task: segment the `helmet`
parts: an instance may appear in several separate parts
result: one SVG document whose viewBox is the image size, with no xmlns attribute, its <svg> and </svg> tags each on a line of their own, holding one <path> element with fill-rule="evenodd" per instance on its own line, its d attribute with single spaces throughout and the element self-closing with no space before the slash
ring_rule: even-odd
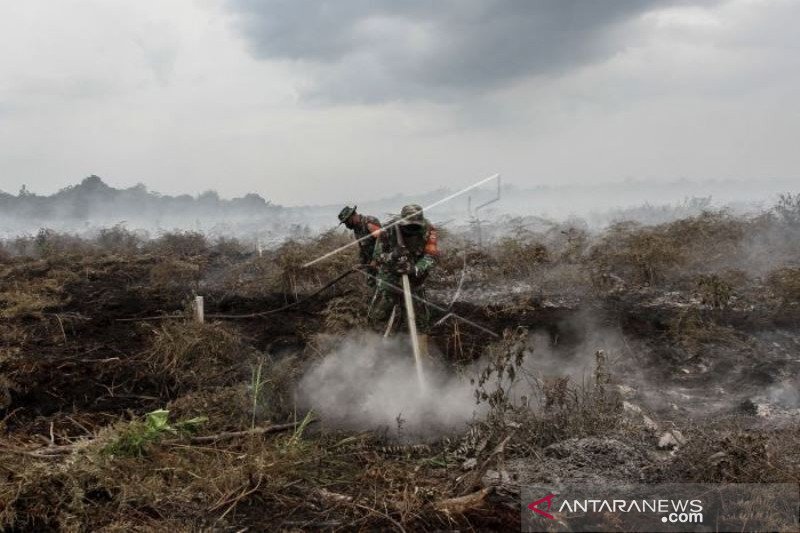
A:
<svg viewBox="0 0 800 533">
<path fill-rule="evenodd" d="M 352 215 L 356 213 L 357 206 L 350 207 L 346 206 L 339 212 L 338 218 L 341 224 L 346 222 Z"/>
<path fill-rule="evenodd" d="M 403 207 L 401 211 L 399 225 L 423 225 L 423 208 L 416 204 L 410 204 Z"/>
</svg>

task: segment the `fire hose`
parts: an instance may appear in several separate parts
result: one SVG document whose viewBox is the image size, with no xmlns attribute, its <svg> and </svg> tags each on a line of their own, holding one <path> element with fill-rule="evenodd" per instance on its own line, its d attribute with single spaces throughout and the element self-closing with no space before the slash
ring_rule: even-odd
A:
<svg viewBox="0 0 800 533">
<path fill-rule="evenodd" d="M 416 317 L 412 297 L 410 282 L 408 273 L 405 272 L 401 275 L 407 326 L 408 324 L 409 335 L 411 342 L 419 384 L 422 389 L 425 385 L 422 364 L 422 357 L 416 324 Z M 402 235 L 402 231 L 396 230 L 398 244 L 401 250 L 406 254 L 406 247 Z"/>
</svg>

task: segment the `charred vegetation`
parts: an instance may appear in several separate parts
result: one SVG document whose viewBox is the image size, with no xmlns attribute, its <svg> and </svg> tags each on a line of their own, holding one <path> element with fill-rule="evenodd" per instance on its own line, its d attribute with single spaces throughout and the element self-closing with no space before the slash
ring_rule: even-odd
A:
<svg viewBox="0 0 800 533">
<path fill-rule="evenodd" d="M 3 242 L 0 257 L 0 527 L 15 530 L 231 529 L 360 527 L 423 530 L 466 528 L 497 530 L 518 527 L 516 492 L 520 483 L 567 479 L 717 482 L 799 481 L 800 465 L 796 444 L 800 402 L 797 394 L 800 342 L 800 213 L 796 196 L 785 196 L 773 210 L 747 218 L 716 210 L 654 226 L 620 222 L 599 233 L 580 223 L 528 225 L 521 219 L 511 238 L 490 240 L 479 248 L 465 229 L 442 232 L 442 259 L 430 281 L 430 298 L 446 311 L 434 312 L 435 369 L 442 378 L 440 396 L 422 407 L 428 423 L 416 426 L 409 413 L 396 412 L 390 425 L 360 424 L 357 414 L 344 413 L 351 425 L 335 425 L 302 393 L 304 380 L 334 354 L 352 362 L 354 347 L 382 346 L 365 331 L 371 291 L 357 273 L 314 295 L 356 261 L 348 251 L 304 271 L 300 264 L 348 241 L 349 236 L 337 231 L 287 242 L 258 254 L 234 239 L 210 240 L 200 233 L 180 232 L 149 240 L 116 226 L 88 239 L 43 230 L 34 236 Z M 190 305 L 196 295 L 205 297 L 206 323 L 195 323 Z M 496 338 L 457 319 L 451 312 L 496 332 Z M 469 409 L 445 406 L 452 399 Z"/>
</svg>

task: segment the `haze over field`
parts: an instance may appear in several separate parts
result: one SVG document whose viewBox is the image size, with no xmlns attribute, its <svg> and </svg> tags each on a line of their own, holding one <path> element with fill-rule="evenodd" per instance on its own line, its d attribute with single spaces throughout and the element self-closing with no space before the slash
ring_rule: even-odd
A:
<svg viewBox="0 0 800 533">
<path fill-rule="evenodd" d="M 89 236 L 101 228 L 120 225 L 130 230 L 147 232 L 152 236 L 175 230 L 199 231 L 210 236 L 233 236 L 275 245 L 288 238 L 302 237 L 334 227 L 343 202 L 289 207 L 280 205 L 255 193 L 228 199 L 222 197 L 215 191 L 206 191 L 198 195 L 164 195 L 141 184 L 127 188 L 116 188 L 97 176 L 90 176 L 51 195 L 36 194 L 23 186 L 16 195 L 0 191 L 0 238 L 34 234 L 44 227 Z M 443 203 L 439 201 L 458 192 L 448 188 L 412 192 L 379 198 L 350 198 L 346 202 L 385 221 L 395 215 L 403 204 L 439 205 L 426 212 L 433 221 L 451 228 L 472 224 L 478 219 L 487 222 L 499 222 L 510 217 L 530 217 L 545 223 L 571 222 L 598 230 L 621 219 L 650 224 L 656 224 L 698 214 L 705 209 L 724 208 L 739 214 L 758 212 L 773 205 L 780 194 L 792 190 L 795 184 L 789 180 L 700 182 L 680 181 L 661 183 L 634 181 L 580 185 L 543 186 L 523 188 L 513 184 L 499 184 L 494 180 Z"/>
</svg>

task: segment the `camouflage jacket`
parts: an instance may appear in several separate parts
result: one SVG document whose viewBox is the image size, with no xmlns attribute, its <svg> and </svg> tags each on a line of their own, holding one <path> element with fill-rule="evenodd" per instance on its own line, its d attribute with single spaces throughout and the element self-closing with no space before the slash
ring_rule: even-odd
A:
<svg viewBox="0 0 800 533">
<path fill-rule="evenodd" d="M 360 259 L 362 264 L 368 264 L 372 261 L 377 241 L 383 237 L 380 221 L 375 217 L 367 215 L 360 215 L 360 222 L 352 229 L 356 238 L 359 242 L 360 252 L 359 250 Z M 363 238 L 369 236 L 369 238 Z"/>
<path fill-rule="evenodd" d="M 437 230 L 426 218 L 423 222 L 423 231 L 416 235 L 404 235 L 403 241 L 407 252 L 409 253 L 412 265 L 416 267 L 419 276 L 424 276 L 435 265 L 438 255 Z M 398 238 L 399 225 L 387 225 L 388 229 L 382 230 L 386 237 L 378 241 L 373 254 L 374 260 L 383 267 L 391 268 L 395 260 L 393 252 L 399 251 Z"/>
</svg>

